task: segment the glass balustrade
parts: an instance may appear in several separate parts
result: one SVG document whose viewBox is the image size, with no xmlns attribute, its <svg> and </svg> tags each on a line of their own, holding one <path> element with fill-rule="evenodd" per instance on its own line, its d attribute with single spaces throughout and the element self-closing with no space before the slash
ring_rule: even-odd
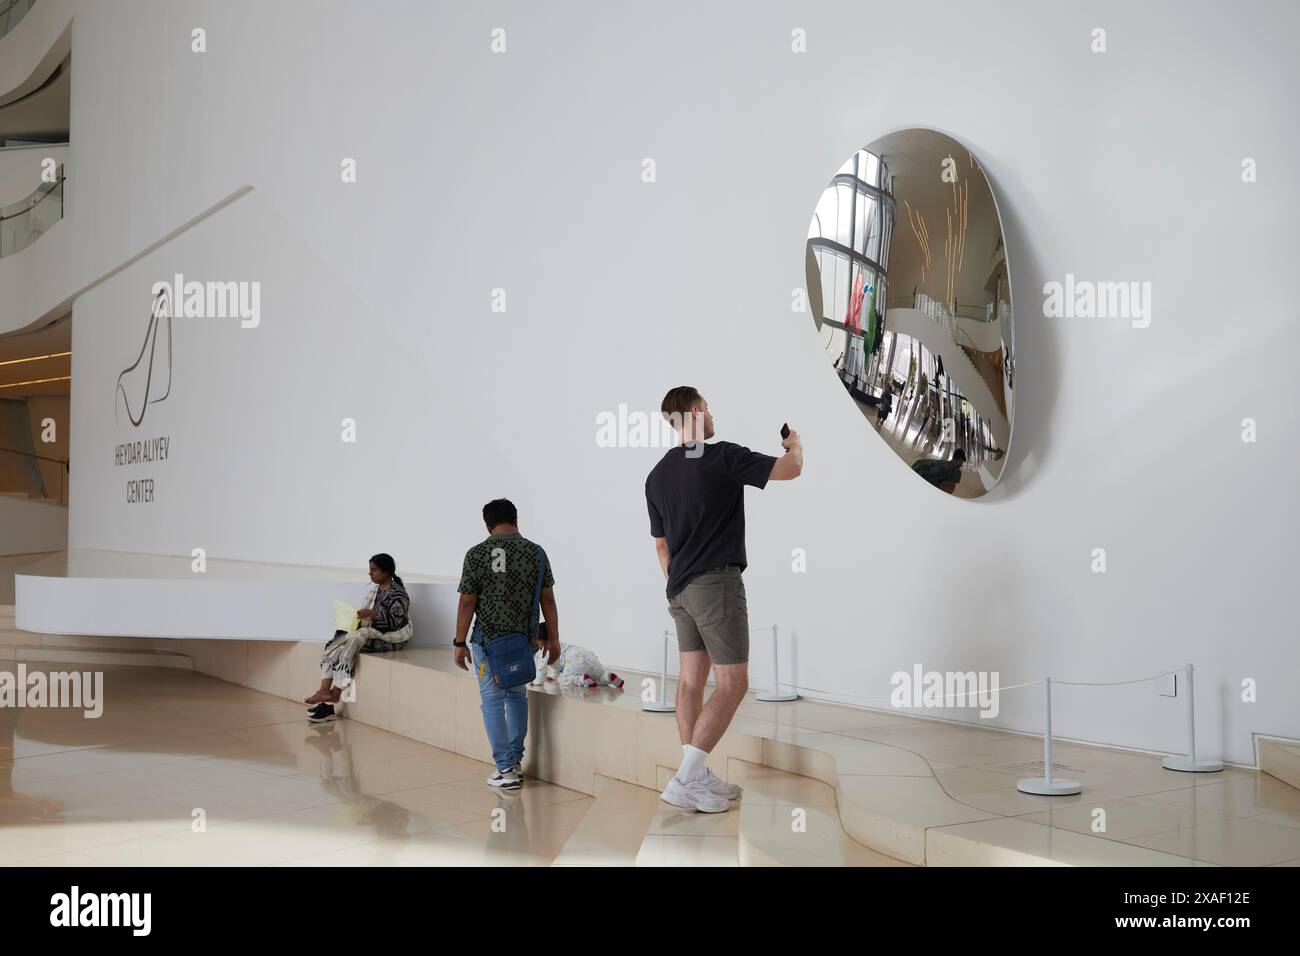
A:
<svg viewBox="0 0 1300 956">
<path fill-rule="evenodd" d="M 4 36 L 20 22 L 34 5 L 37 0 L 0 0 L 0 37 Z"/>
<path fill-rule="evenodd" d="M 43 184 L 25 199 L 0 209 L 0 257 L 8 256 L 20 251 L 30 245 L 63 217 L 64 177 L 63 165 L 58 167 L 56 182 Z"/>
</svg>

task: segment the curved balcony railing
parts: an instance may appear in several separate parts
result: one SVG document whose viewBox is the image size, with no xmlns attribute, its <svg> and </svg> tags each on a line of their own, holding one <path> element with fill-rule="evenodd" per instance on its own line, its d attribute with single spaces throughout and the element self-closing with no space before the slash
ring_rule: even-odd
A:
<svg viewBox="0 0 1300 956">
<path fill-rule="evenodd" d="M 957 314 L 949 306 L 922 293 L 918 293 L 915 297 L 913 307 L 927 314 L 945 333 L 953 343 L 965 349 L 974 350 L 975 346 L 970 336 L 958 326 Z"/>
<path fill-rule="evenodd" d="M 911 307 L 926 314 L 942 331 L 947 338 L 961 349 L 975 371 L 985 383 L 1004 417 L 1007 413 L 1004 390 L 1004 374 L 1001 366 L 991 361 L 989 355 L 980 349 L 968 333 L 960 327 L 959 319 L 994 321 L 998 317 L 1009 318 L 1009 307 L 1002 303 L 1003 309 L 995 309 L 993 304 L 983 311 L 977 306 L 957 306 L 956 311 L 949 305 L 918 292 L 912 300 Z"/>
<path fill-rule="evenodd" d="M 37 0 L 0 0 L 0 37 L 5 35 L 22 20 Z"/>
<path fill-rule="evenodd" d="M 20 251 L 33 243 L 63 217 L 64 180 L 64 167 L 59 165 L 56 182 L 43 184 L 25 199 L 0 209 L 0 257 L 8 256 Z"/>
</svg>

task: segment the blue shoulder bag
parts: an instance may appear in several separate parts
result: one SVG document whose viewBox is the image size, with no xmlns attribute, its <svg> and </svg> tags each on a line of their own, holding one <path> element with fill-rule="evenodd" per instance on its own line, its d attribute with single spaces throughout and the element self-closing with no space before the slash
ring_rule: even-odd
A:
<svg viewBox="0 0 1300 956">
<path fill-rule="evenodd" d="M 530 637 L 537 629 L 540 612 L 540 598 L 547 560 L 544 550 L 538 545 L 539 566 L 528 633 L 511 633 L 498 635 L 485 641 L 476 618 L 475 632 L 482 645 L 486 661 L 495 682 L 502 688 L 509 688 L 530 682 L 536 677 L 535 652 Z"/>
</svg>

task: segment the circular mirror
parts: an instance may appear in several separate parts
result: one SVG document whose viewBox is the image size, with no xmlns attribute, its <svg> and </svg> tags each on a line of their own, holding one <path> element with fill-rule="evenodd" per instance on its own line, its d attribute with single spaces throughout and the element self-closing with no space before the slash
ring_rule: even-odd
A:
<svg viewBox="0 0 1300 956">
<path fill-rule="evenodd" d="M 809 302 L 828 363 L 869 425 L 919 477 L 946 493 L 969 498 L 983 495 L 999 481 L 1009 447 L 1013 414 L 1014 347 L 1008 262 L 995 197 L 975 157 L 956 140 L 930 129 L 908 129 L 888 135 L 855 152 L 838 170 L 820 197 L 809 227 L 806 256 Z"/>
</svg>

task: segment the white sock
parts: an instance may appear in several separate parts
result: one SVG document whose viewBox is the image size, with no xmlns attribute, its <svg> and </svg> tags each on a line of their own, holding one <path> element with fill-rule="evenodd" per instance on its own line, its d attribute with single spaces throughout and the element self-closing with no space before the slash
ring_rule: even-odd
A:
<svg viewBox="0 0 1300 956">
<path fill-rule="evenodd" d="M 683 753 L 683 760 L 676 774 L 679 781 L 687 782 L 701 776 L 705 773 L 709 753 L 685 743 L 682 747 Z"/>
</svg>

